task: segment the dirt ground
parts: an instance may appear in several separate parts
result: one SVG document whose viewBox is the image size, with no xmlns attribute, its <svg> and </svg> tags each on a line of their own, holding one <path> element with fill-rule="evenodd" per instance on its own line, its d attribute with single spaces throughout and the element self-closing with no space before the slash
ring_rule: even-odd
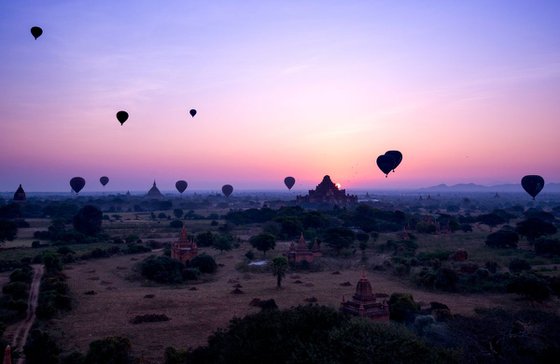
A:
<svg viewBox="0 0 560 364">
<path fill-rule="evenodd" d="M 305 298 L 316 297 L 317 303 L 335 308 L 339 307 L 343 295 L 348 298 L 354 293 L 355 286 L 362 273 L 359 269 L 341 270 L 339 275 L 329 271 L 313 273 L 288 273 L 281 289 L 277 289 L 275 277 L 268 273 L 240 273 L 235 267 L 249 247 L 243 245 L 239 249 L 221 254 L 212 249 L 207 251 L 222 265 L 216 274 L 204 277 L 203 282 L 184 285 L 179 288 L 151 284 L 141 280 L 130 280 L 134 274 L 134 265 L 151 254 L 118 256 L 107 259 L 92 260 L 71 265 L 65 270 L 75 303 L 75 309 L 52 322 L 50 328 L 60 336 L 59 342 L 65 344 L 64 349 L 86 351 L 91 341 L 114 335 L 125 336 L 131 340 L 134 354 L 143 357 L 147 363 L 161 363 L 165 347 L 170 346 L 182 349 L 204 345 L 209 335 L 218 328 L 225 328 L 233 317 L 241 317 L 260 309 L 248 305 L 253 298 L 267 299 L 273 298 L 281 309 L 305 303 Z M 453 313 L 471 314 L 474 308 L 504 306 L 520 308 L 526 304 L 512 295 L 491 294 L 479 295 L 452 294 L 422 291 L 385 273 L 367 273 L 375 293 L 409 292 L 417 302 L 437 301 L 447 304 Z M 149 313 L 166 314 L 171 321 L 150 323 L 133 324 L 129 321 L 136 316 Z M 238 282 L 241 286 L 242 294 L 231 294 Z M 94 295 L 85 295 L 90 290 L 96 291 Z M 342 286 L 343 282 L 350 282 L 352 286 Z"/>
</svg>

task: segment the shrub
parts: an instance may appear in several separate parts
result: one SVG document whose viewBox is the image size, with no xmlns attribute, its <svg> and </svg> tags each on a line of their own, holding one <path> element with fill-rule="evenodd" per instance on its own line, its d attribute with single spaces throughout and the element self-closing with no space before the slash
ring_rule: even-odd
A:
<svg viewBox="0 0 560 364">
<path fill-rule="evenodd" d="M 390 297 L 388 304 L 389 304 L 389 308 L 390 320 L 401 322 L 410 322 L 414 320 L 414 316 L 419 312 L 419 305 L 415 303 L 412 295 L 405 293 L 393 293 Z"/>
<path fill-rule="evenodd" d="M 217 265 L 214 259 L 210 256 L 206 254 L 200 254 L 192 259 L 189 263 L 189 267 L 196 268 L 202 273 L 214 273 L 217 269 Z"/>
<path fill-rule="evenodd" d="M 181 283 L 183 280 L 183 263 L 165 256 L 156 256 L 152 255 L 143 260 L 140 267 L 142 276 L 160 283 Z"/>
<path fill-rule="evenodd" d="M 92 205 L 87 205 L 82 207 L 73 218 L 73 225 L 76 230 L 86 235 L 93 236 L 101 231 L 102 221 L 102 212 L 96 207 Z"/>
<path fill-rule="evenodd" d="M 146 322 L 158 322 L 169 321 L 170 319 L 167 315 L 163 314 L 146 314 L 142 315 L 138 315 L 133 318 L 130 322 L 133 324 L 138 324 Z"/>
<path fill-rule="evenodd" d="M 560 241 L 557 239 L 540 238 L 535 241 L 534 245 L 535 253 L 541 255 L 560 255 Z"/>
<path fill-rule="evenodd" d="M 169 225 L 172 228 L 182 228 L 184 224 L 183 223 L 182 221 L 178 220 L 174 220 L 170 222 Z"/>
<path fill-rule="evenodd" d="M 513 273 L 520 273 L 521 271 L 530 270 L 531 268 L 530 264 L 525 260 L 523 259 L 515 258 L 510 262 L 509 266 L 509 270 Z"/>
<path fill-rule="evenodd" d="M 513 280 L 507 287 L 507 291 L 511 293 L 516 293 L 524 296 L 530 299 L 540 302 L 549 298 L 550 296 L 550 290 L 546 281 L 535 276 L 531 275 L 522 275 L 513 279 Z"/>
</svg>

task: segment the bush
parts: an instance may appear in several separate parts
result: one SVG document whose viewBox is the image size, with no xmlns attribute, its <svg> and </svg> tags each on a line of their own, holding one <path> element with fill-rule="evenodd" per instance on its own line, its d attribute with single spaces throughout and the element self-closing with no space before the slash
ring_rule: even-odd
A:
<svg viewBox="0 0 560 364">
<path fill-rule="evenodd" d="M 393 293 L 390 297 L 388 304 L 389 304 L 389 312 L 390 320 L 401 322 L 411 322 L 414 320 L 414 316 L 419 312 L 419 305 L 415 303 L 412 295 L 404 293 Z"/>
<path fill-rule="evenodd" d="M 183 223 L 182 221 L 178 220 L 174 220 L 170 222 L 169 225 L 172 228 L 182 228 L 184 224 Z"/>
<path fill-rule="evenodd" d="M 557 239 L 540 238 L 535 241 L 534 245 L 535 253 L 541 255 L 560 255 L 560 241 Z"/>
<path fill-rule="evenodd" d="M 214 273 L 217 269 L 217 265 L 214 259 L 210 256 L 206 254 L 201 254 L 193 258 L 189 263 L 188 262 L 189 267 L 196 268 L 202 273 Z"/>
<path fill-rule="evenodd" d="M 85 363 L 90 364 L 130 364 L 133 359 L 130 354 L 131 350 L 131 345 L 128 338 L 114 336 L 112 337 L 108 337 L 104 339 L 94 341 L 90 343 L 88 353 L 87 352 Z"/>
<path fill-rule="evenodd" d="M 142 315 L 138 315 L 133 318 L 130 322 L 133 324 L 138 324 L 146 322 L 158 322 L 169 321 L 170 319 L 167 315 L 163 314 L 146 314 Z"/>
<path fill-rule="evenodd" d="M 535 276 L 531 275 L 522 275 L 513 279 L 513 280 L 507 287 L 507 291 L 511 293 L 516 293 L 524 296 L 530 299 L 540 302 L 549 298 L 550 296 L 550 290 L 548 285 L 546 281 Z"/>
<path fill-rule="evenodd" d="M 519 273 L 523 271 L 530 270 L 531 270 L 531 266 L 530 265 L 527 261 L 523 259 L 515 258 L 510 262 L 509 266 L 509 270 L 513 273 Z"/>
<path fill-rule="evenodd" d="M 496 232 L 492 233 L 488 235 L 485 242 L 487 246 L 495 248 L 516 248 L 519 240 L 519 235 L 515 231 L 505 230 L 503 229 Z"/>
<path fill-rule="evenodd" d="M 140 266 L 142 275 L 146 278 L 161 283 L 181 283 L 183 280 L 183 263 L 165 256 L 156 256 L 152 255 L 143 260 Z"/>
<path fill-rule="evenodd" d="M 89 236 L 93 236 L 97 234 L 101 231 L 102 221 L 102 212 L 96 207 L 92 205 L 86 205 L 80 209 L 73 219 L 73 226 L 77 231 Z"/>
</svg>

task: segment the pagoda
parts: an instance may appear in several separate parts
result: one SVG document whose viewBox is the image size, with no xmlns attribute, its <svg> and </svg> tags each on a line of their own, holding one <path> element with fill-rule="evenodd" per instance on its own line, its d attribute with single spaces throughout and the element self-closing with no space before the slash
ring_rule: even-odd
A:
<svg viewBox="0 0 560 364">
<path fill-rule="evenodd" d="M 329 175 L 325 175 L 319 185 L 317 185 L 315 190 L 309 190 L 307 196 L 297 196 L 295 201 L 301 204 L 325 204 L 343 206 L 354 204 L 358 202 L 357 196 L 346 194 L 345 189 L 340 189 L 337 185 L 333 183 Z"/>
<path fill-rule="evenodd" d="M 369 281 L 363 273 L 356 286 L 356 291 L 351 300 L 345 300 L 344 295 L 340 307 L 340 312 L 347 313 L 355 316 L 364 317 L 380 321 L 387 321 L 389 317 L 388 305 L 386 299 L 387 295 L 381 294 L 374 294 L 372 291 L 372 287 Z M 384 297 L 382 301 L 377 301 L 377 297 Z"/>
<path fill-rule="evenodd" d="M 18 188 L 14 194 L 13 200 L 16 202 L 21 202 L 26 200 L 26 195 L 24 190 L 23 189 L 21 183 Z"/>
<path fill-rule="evenodd" d="M 156 184 L 155 179 L 152 187 L 151 187 L 146 196 L 146 197 L 153 198 L 162 198 L 164 197 L 157 187 Z"/>
<path fill-rule="evenodd" d="M 288 251 L 284 254 L 287 258 L 289 263 L 297 264 L 306 261 L 309 263 L 313 262 L 314 258 L 322 255 L 317 241 L 315 241 L 311 250 L 308 248 L 302 232 L 297 244 L 291 243 Z"/>
<path fill-rule="evenodd" d="M 171 258 L 178 260 L 184 263 L 185 262 L 189 261 L 193 258 L 198 255 L 198 249 L 197 245 L 192 238 L 188 238 L 186 229 L 183 227 L 181 232 L 180 239 L 177 241 L 172 243 L 171 248 Z"/>
</svg>

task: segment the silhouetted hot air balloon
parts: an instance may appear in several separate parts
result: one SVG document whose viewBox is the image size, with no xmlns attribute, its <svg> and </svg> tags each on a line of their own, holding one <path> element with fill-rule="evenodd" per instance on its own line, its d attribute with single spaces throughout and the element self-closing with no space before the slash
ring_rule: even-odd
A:
<svg viewBox="0 0 560 364">
<path fill-rule="evenodd" d="M 390 150 L 385 153 L 385 155 L 387 155 L 393 158 L 394 162 L 393 172 L 398 166 L 401 162 L 403 157 L 401 152 L 396 150 Z"/>
<path fill-rule="evenodd" d="M 117 112 L 116 116 L 121 125 L 122 126 L 127 119 L 128 119 L 129 115 L 126 111 L 120 111 L 118 112 Z"/>
<path fill-rule="evenodd" d="M 543 188 L 545 183 L 544 179 L 538 175 L 526 175 L 521 179 L 521 184 L 523 188 L 529 195 L 533 197 L 533 201 L 535 198 Z"/>
<path fill-rule="evenodd" d="M 290 176 L 289 176 L 284 179 L 284 183 L 289 190 L 294 186 L 295 182 L 295 178 Z"/>
<path fill-rule="evenodd" d="M 73 191 L 77 194 L 82 190 L 86 183 L 84 178 L 80 177 L 73 177 L 70 181 L 70 185 Z"/>
<path fill-rule="evenodd" d="M 31 29 L 31 34 L 34 36 L 35 40 L 42 35 L 43 31 L 42 28 L 41 28 L 37 26 L 33 26 Z"/>
<path fill-rule="evenodd" d="M 233 186 L 227 184 L 223 186 L 222 187 L 222 191 L 225 196 L 228 197 L 232 194 L 233 190 Z"/>
<path fill-rule="evenodd" d="M 194 117 L 195 116 L 197 112 L 196 109 L 191 109 L 189 112 L 191 116 L 192 117 Z"/>
<path fill-rule="evenodd" d="M 186 189 L 188 187 L 188 183 L 187 182 L 183 180 L 180 180 L 176 182 L 175 186 L 179 193 L 180 191 L 181 195 Z"/>
<path fill-rule="evenodd" d="M 385 154 L 385 155 L 379 155 L 376 161 L 377 165 L 382 172 L 387 176 L 393 168 L 395 164 L 394 158 L 390 156 Z"/>
<path fill-rule="evenodd" d="M 103 176 L 101 177 L 100 178 L 100 182 L 103 186 L 107 185 L 108 181 L 109 183 L 109 178 L 107 176 Z"/>
</svg>

